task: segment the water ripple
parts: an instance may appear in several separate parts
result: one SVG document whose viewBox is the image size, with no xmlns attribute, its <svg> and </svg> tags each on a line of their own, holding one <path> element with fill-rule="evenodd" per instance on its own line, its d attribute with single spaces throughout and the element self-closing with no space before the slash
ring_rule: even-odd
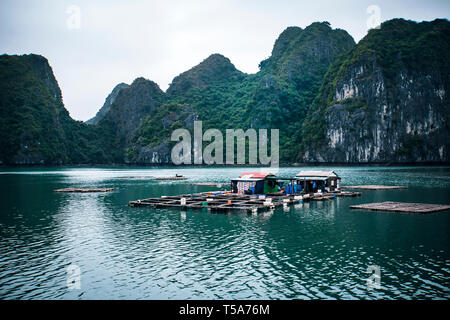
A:
<svg viewBox="0 0 450 320">
<path fill-rule="evenodd" d="M 449 299 L 449 214 L 415 215 L 395 215 L 379 212 L 358 212 L 348 210 L 350 204 L 382 199 L 447 202 L 450 186 L 450 169 L 435 168 L 426 171 L 415 168 L 332 168 L 339 172 L 347 184 L 367 183 L 404 184 L 410 188 L 396 192 L 369 192 L 358 198 L 345 198 L 322 202 L 314 202 L 255 216 L 237 213 L 225 215 L 201 211 L 158 210 L 145 208 L 128 208 L 127 201 L 145 197 L 212 190 L 216 187 L 192 186 L 182 181 L 164 183 L 141 179 L 123 179 L 118 176 L 169 175 L 181 173 L 191 177 L 190 182 L 225 182 L 240 173 L 242 169 L 149 169 L 97 169 L 17 171 L 0 174 L 0 194 L 6 195 L 1 205 L 0 227 L 0 298 L 7 299 Z M 115 186 L 117 191 L 106 194 L 53 194 L 52 189 L 67 186 Z M 78 266 L 81 272 L 81 290 L 69 290 L 67 286 L 67 268 L 70 264 Z M 367 286 L 367 268 L 371 265 L 379 266 L 381 271 L 381 289 L 369 290 Z M 281 169 L 281 176 L 296 173 L 299 169 Z"/>
</svg>

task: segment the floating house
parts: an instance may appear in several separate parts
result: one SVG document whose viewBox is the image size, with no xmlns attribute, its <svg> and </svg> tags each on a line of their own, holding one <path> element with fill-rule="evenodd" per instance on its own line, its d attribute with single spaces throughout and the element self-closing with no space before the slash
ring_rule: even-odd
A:
<svg viewBox="0 0 450 320">
<path fill-rule="evenodd" d="M 269 173 L 250 172 L 241 174 L 238 178 L 231 180 L 231 191 L 206 192 L 194 194 L 186 194 L 175 196 L 162 196 L 159 198 L 149 198 L 129 202 L 129 205 L 133 207 L 148 206 L 158 208 L 181 208 L 182 210 L 193 209 L 206 209 L 216 212 L 229 212 L 232 210 L 242 210 L 253 214 L 259 211 L 270 210 L 276 207 L 300 204 L 304 201 L 333 199 L 339 196 L 360 196 L 361 192 L 348 192 L 338 190 L 340 179 L 334 171 L 301 171 L 296 176 L 284 177 L 278 177 Z M 253 196 L 256 194 L 260 195 L 264 194 L 264 196 Z M 322 193 L 316 191 L 325 191 Z"/>
<path fill-rule="evenodd" d="M 338 190 L 340 186 L 340 182 L 341 178 L 333 171 L 300 171 L 295 177 L 297 184 L 301 186 L 301 189 L 306 193 L 316 192 L 320 191 L 325 192 L 330 192 Z"/>
<path fill-rule="evenodd" d="M 302 186 L 298 183 L 296 178 L 294 177 L 278 177 L 277 180 L 277 184 L 280 186 L 282 193 L 287 195 L 294 194 L 299 194 L 303 192 L 304 190 Z"/>
<path fill-rule="evenodd" d="M 284 178 L 282 177 L 277 177 L 270 173 L 249 172 L 241 174 L 238 178 L 231 180 L 231 192 L 234 193 L 243 195 L 260 194 L 269 194 L 280 193 L 288 195 L 293 194 L 298 194 L 322 192 L 333 192 L 339 189 L 341 178 L 333 171 L 300 171 L 296 176 Z"/>
<path fill-rule="evenodd" d="M 233 179 L 231 181 L 231 189 L 233 193 L 242 194 L 262 194 L 273 193 L 279 191 L 279 187 L 277 183 L 277 179 L 275 175 L 268 173 L 248 172 L 240 175 L 239 178 Z"/>
</svg>

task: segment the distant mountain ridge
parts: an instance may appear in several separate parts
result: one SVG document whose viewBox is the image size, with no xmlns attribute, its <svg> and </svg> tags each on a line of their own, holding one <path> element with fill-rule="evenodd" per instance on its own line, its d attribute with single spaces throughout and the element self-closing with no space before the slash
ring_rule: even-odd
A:
<svg viewBox="0 0 450 320">
<path fill-rule="evenodd" d="M 4 164 L 62 164 L 103 163 L 170 164 L 171 132 L 179 127 L 191 129 L 195 120 L 203 120 L 203 129 L 216 128 L 223 131 L 228 128 L 280 128 L 280 155 L 282 163 L 306 162 L 363 163 L 449 162 L 449 101 L 448 97 L 449 75 L 449 21 L 445 20 L 418 23 L 401 19 L 384 22 L 379 30 L 372 30 L 357 45 L 346 31 L 331 28 L 328 22 L 316 22 L 305 28 L 289 27 L 283 31 L 275 42 L 271 56 L 260 63 L 260 71 L 255 74 L 246 74 L 236 69 L 229 59 L 219 54 L 213 54 L 196 66 L 174 78 L 167 91 L 163 92 L 153 81 L 138 77 L 131 85 L 121 83 L 115 87 L 96 116 L 85 123 L 72 120 L 64 106 L 59 88 L 46 59 L 37 55 L 21 56 L 0 56 L 0 100 L 1 130 L 6 138 L 0 144 L 0 162 Z"/>
<path fill-rule="evenodd" d="M 292 40 L 283 40 L 285 33 L 277 40 L 272 57 L 260 64 L 260 72 L 253 74 L 245 74 L 240 71 L 225 57 L 219 54 L 213 54 L 196 66 L 176 77 L 166 92 L 166 103 L 158 109 L 157 114 L 161 121 L 161 125 L 155 122 L 151 114 L 144 120 L 127 150 L 126 161 L 133 163 L 141 163 L 143 159 L 170 163 L 170 158 L 167 152 L 172 144 L 169 139 L 170 132 L 181 125 L 190 127 L 194 119 L 202 120 L 204 130 L 211 128 L 219 129 L 224 133 L 226 128 L 280 128 L 281 159 L 286 162 L 294 154 L 293 146 L 299 145 L 299 133 L 303 119 L 321 83 L 323 77 L 332 61 L 340 54 L 348 52 L 355 44 L 350 35 L 342 30 L 333 30 L 327 22 L 313 24 L 304 29 L 296 28 L 295 34 L 291 34 Z M 278 50 L 280 41 L 292 43 L 282 50 Z M 175 116 L 182 114 L 180 118 Z"/>
<path fill-rule="evenodd" d="M 198 65 L 185 72 L 182 73 L 174 78 L 167 91 L 168 95 L 184 94 L 187 90 L 197 88 L 202 88 L 221 81 L 226 81 L 230 78 L 236 78 L 236 80 L 240 80 L 244 75 L 243 73 L 236 69 L 229 59 L 219 54 L 212 54 Z"/>
<path fill-rule="evenodd" d="M 104 104 L 94 117 L 86 121 L 87 124 L 97 124 L 100 120 L 104 118 L 105 115 L 109 112 L 111 104 L 114 102 L 120 90 L 129 87 L 129 85 L 124 83 L 119 83 L 121 84 L 116 85 L 112 91 L 107 97 Z"/>
</svg>

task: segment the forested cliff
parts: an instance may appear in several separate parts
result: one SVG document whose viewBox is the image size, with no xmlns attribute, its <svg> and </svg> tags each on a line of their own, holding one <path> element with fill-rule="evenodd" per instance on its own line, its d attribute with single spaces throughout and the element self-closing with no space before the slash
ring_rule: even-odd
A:
<svg viewBox="0 0 450 320">
<path fill-rule="evenodd" d="M 260 63 L 260 71 L 254 74 L 246 74 L 236 69 L 229 59 L 219 54 L 213 54 L 198 65 L 174 78 L 168 90 L 164 92 L 151 80 L 139 78 L 129 85 L 123 83 L 116 86 L 94 118 L 84 123 L 71 119 L 63 103 L 61 92 L 47 59 L 36 55 L 14 56 L 0 55 L 0 132 L 3 138 L 0 143 L 0 160 L 2 164 L 90 164 L 131 163 L 141 164 L 170 163 L 171 132 L 178 128 L 192 129 L 194 120 L 203 120 L 203 130 L 210 128 L 224 129 L 280 128 L 280 156 L 282 163 L 319 162 L 348 163 L 383 163 L 430 162 L 441 163 L 449 161 L 449 119 L 450 105 L 448 95 L 450 71 L 450 23 L 446 20 L 418 23 L 401 19 L 384 22 L 379 29 L 373 29 L 357 45 L 345 30 L 333 29 L 325 22 L 312 24 L 306 28 L 290 27 L 283 31 L 275 42 L 271 56 Z"/>
</svg>

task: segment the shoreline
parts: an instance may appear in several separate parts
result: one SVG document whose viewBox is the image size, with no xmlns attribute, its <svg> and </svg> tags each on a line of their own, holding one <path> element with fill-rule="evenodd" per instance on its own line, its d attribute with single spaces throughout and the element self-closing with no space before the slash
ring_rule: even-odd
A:
<svg viewBox="0 0 450 320">
<path fill-rule="evenodd" d="M 150 164 L 112 164 L 7 164 L 0 164 L 0 169 L 19 168 L 103 168 L 107 167 L 116 168 L 140 168 L 144 167 L 153 168 L 228 168 L 272 168 L 267 166 L 246 164 L 242 165 L 216 165 L 218 164 L 210 165 L 203 164 L 199 165 L 189 165 L 160 164 L 156 163 Z M 382 162 L 358 163 L 321 162 L 319 163 L 283 163 L 277 168 L 300 167 L 450 167 L 450 162 L 390 162 L 380 163 Z"/>
</svg>

